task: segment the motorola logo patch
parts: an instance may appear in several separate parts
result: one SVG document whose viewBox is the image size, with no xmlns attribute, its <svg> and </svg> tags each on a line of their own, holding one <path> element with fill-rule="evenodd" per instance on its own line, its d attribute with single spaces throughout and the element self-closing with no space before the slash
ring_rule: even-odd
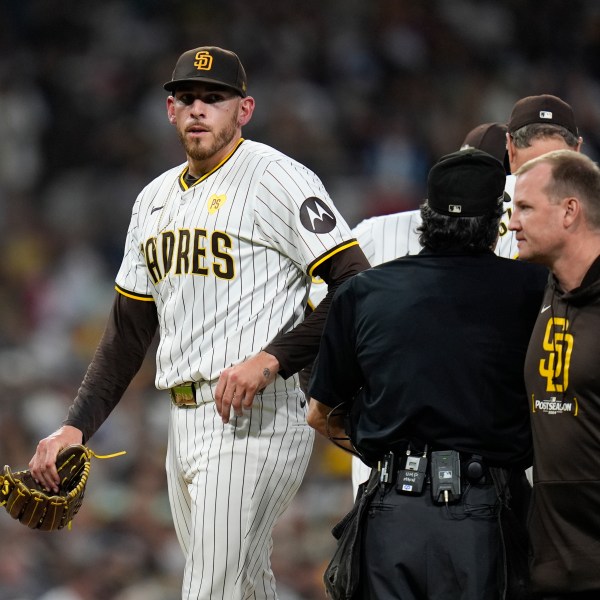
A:
<svg viewBox="0 0 600 600">
<path fill-rule="evenodd" d="M 327 204 L 318 198 L 314 197 L 310 197 L 304 201 L 300 208 L 300 220 L 304 228 L 312 233 L 323 234 L 331 232 L 336 227 L 336 219 L 334 214 Z"/>
</svg>

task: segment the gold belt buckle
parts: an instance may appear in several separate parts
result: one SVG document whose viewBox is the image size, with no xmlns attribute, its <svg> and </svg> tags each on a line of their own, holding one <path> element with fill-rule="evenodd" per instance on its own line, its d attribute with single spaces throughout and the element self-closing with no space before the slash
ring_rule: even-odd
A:
<svg viewBox="0 0 600 600">
<path fill-rule="evenodd" d="M 194 383 L 190 383 L 176 386 L 169 389 L 170 396 L 173 404 L 180 407 L 196 407 L 197 405 L 195 392 L 197 391 Z"/>
</svg>

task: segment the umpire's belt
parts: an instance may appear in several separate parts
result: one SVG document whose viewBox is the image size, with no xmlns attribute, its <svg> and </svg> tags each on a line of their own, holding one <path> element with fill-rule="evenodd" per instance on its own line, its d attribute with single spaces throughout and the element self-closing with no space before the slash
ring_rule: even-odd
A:
<svg viewBox="0 0 600 600">
<path fill-rule="evenodd" d="M 171 398 L 172 404 L 180 408 L 195 408 L 200 405 L 215 401 L 214 390 L 216 389 L 217 381 L 200 381 L 181 384 L 173 387 L 168 390 Z"/>
<path fill-rule="evenodd" d="M 487 476 L 489 472 L 489 465 L 481 455 L 459 452 L 461 479 L 465 482 L 485 481 L 491 483 L 491 479 Z M 399 470 L 406 469 L 407 455 L 406 450 L 396 450 L 388 452 L 394 455 L 394 467 L 390 475 L 390 479 L 389 483 L 395 483 Z M 419 457 L 423 456 L 423 452 L 416 451 L 412 450 L 411 457 Z M 429 462 L 431 458 L 431 450 L 426 451 Z M 427 469 L 429 475 L 430 462 Z M 434 449 L 443 449 L 436 447 Z"/>
</svg>

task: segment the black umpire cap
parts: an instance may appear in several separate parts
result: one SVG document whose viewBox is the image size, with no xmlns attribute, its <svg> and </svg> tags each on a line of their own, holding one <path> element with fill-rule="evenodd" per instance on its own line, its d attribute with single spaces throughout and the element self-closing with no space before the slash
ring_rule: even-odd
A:
<svg viewBox="0 0 600 600">
<path fill-rule="evenodd" d="M 170 81 L 166 82 L 163 87 L 168 91 L 173 92 L 182 84 L 203 82 L 219 84 L 233 89 L 244 98 L 247 94 L 247 80 L 244 68 L 238 56 L 234 52 L 214 46 L 203 46 L 184 52 L 178 59 Z"/>
<path fill-rule="evenodd" d="M 490 214 L 508 197 L 504 192 L 506 177 L 505 171 L 501 162 L 486 152 L 471 147 L 444 156 L 431 168 L 428 178 L 428 203 L 431 209 L 440 214 L 459 217 L 475 217 Z"/>
</svg>

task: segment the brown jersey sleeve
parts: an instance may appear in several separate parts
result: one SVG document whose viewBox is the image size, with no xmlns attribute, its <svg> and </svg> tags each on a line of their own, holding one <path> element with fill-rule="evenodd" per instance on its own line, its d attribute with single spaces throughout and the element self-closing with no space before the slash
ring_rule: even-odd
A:
<svg viewBox="0 0 600 600">
<path fill-rule="evenodd" d="M 105 330 L 72 405 L 63 424 L 74 426 L 82 431 L 84 443 L 94 434 L 118 403 L 126 389 L 142 365 L 143 360 L 157 330 L 158 322 L 155 302 L 149 301 L 140 301 L 117 293 Z"/>
<path fill-rule="evenodd" d="M 353 245 L 333 255 L 325 261 L 315 270 L 315 274 L 321 277 L 328 284 L 328 291 L 326 296 L 309 316 L 299 325 L 292 330 L 275 338 L 264 350 L 273 355 L 278 359 L 280 366 L 279 372 L 285 379 L 312 363 L 318 351 L 320 339 L 332 298 L 340 284 L 356 274 L 371 267 L 363 252 L 358 245 Z"/>
</svg>

